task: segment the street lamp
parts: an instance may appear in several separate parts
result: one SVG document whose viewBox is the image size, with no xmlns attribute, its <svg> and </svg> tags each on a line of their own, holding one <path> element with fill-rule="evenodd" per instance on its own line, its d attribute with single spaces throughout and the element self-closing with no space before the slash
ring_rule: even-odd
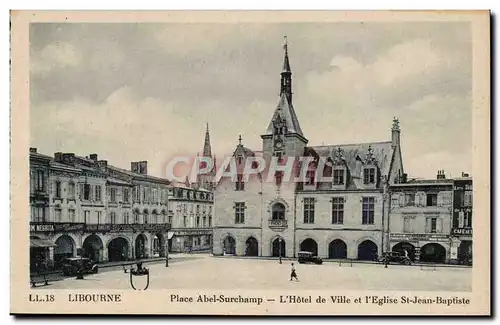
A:
<svg viewBox="0 0 500 325">
<path fill-rule="evenodd" d="M 282 245 L 282 239 L 283 238 L 279 237 L 279 264 L 282 264 L 282 258 L 281 260 L 282 251 L 281 253 Z"/>
</svg>

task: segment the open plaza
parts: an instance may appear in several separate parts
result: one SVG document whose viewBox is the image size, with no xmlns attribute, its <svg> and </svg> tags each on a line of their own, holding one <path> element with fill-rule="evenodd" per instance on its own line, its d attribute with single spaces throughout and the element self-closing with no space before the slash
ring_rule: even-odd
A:
<svg viewBox="0 0 500 325">
<path fill-rule="evenodd" d="M 164 262 L 146 263 L 142 265 L 150 270 L 150 284 L 148 290 L 189 289 L 203 290 L 208 289 L 222 290 L 235 289 L 266 290 L 291 288 L 302 290 L 332 289 L 351 290 L 423 291 L 435 291 L 464 292 L 471 291 L 472 268 L 444 266 L 424 267 L 417 265 L 408 266 L 398 265 L 389 265 L 386 269 L 383 264 L 360 263 L 344 263 L 326 261 L 322 265 L 308 264 L 298 264 L 296 260 L 283 259 L 281 265 L 278 260 L 229 257 L 214 257 L 209 254 L 195 254 L 184 256 L 173 256 L 168 268 Z M 104 269 L 97 274 L 87 275 L 82 281 L 73 277 L 53 282 L 39 289 L 108 289 L 131 290 L 129 274 L 124 272 L 123 268 L 117 267 L 108 270 Z M 295 264 L 299 281 L 290 281 L 291 262 Z M 145 286 L 146 277 L 133 277 L 137 287 Z"/>
</svg>

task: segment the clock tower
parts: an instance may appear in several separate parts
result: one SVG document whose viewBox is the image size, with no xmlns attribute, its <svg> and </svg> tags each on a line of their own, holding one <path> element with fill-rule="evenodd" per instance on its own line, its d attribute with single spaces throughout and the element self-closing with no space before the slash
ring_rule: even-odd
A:
<svg viewBox="0 0 500 325">
<path fill-rule="evenodd" d="M 308 141 L 303 134 L 293 106 L 292 97 L 292 74 L 289 61 L 287 40 L 285 35 L 284 54 L 284 60 L 281 74 L 280 91 L 280 99 L 265 134 L 261 135 L 263 142 L 263 149 L 264 157 L 268 162 L 272 156 L 283 157 L 296 157 L 301 156 Z"/>
</svg>

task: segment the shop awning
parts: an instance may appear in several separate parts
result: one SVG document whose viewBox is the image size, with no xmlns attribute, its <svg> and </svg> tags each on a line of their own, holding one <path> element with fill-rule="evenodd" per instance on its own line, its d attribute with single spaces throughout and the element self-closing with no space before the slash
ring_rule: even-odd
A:
<svg viewBox="0 0 500 325">
<path fill-rule="evenodd" d="M 58 245 L 49 240 L 43 239 L 34 239 L 30 238 L 30 247 L 57 247 Z"/>
</svg>

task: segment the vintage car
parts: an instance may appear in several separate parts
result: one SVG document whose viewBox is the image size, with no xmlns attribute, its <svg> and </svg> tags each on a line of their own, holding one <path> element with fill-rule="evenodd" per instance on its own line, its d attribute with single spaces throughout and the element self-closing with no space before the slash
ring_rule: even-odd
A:
<svg viewBox="0 0 500 325">
<path fill-rule="evenodd" d="M 388 264 L 393 263 L 408 265 L 412 264 L 411 263 L 411 260 L 403 254 L 400 252 L 392 251 L 390 252 L 385 252 L 379 257 L 378 261 L 382 263 L 386 263 L 386 259 Z"/>
<path fill-rule="evenodd" d="M 74 257 L 76 258 L 67 258 L 63 260 L 61 265 L 61 269 L 64 275 L 68 276 L 72 276 L 77 275 L 79 271 L 87 274 L 92 273 L 98 273 L 98 266 L 95 262 L 88 258 Z"/>
<path fill-rule="evenodd" d="M 317 256 L 315 256 L 312 252 L 306 251 L 302 251 L 298 252 L 298 263 L 303 264 L 307 263 L 311 263 L 318 264 L 319 265 L 323 263 L 322 259 Z"/>
</svg>

